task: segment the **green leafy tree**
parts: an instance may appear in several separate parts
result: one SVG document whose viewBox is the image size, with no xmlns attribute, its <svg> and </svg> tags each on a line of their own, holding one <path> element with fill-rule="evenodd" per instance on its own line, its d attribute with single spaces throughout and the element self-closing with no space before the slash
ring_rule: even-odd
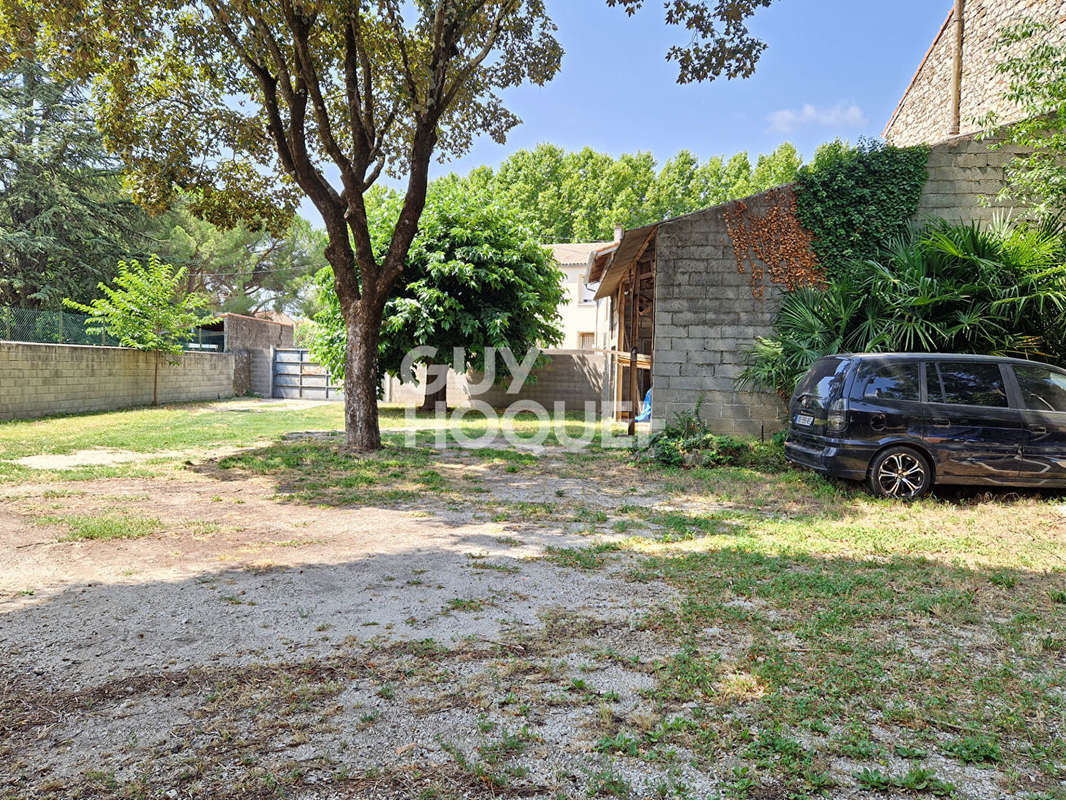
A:
<svg viewBox="0 0 1066 800">
<path fill-rule="evenodd" d="M 64 299 L 64 305 L 88 315 L 85 331 L 92 336 L 106 333 L 119 341 L 122 346 L 156 353 L 153 382 L 153 405 L 158 405 L 158 376 L 160 360 L 166 355 L 180 355 L 193 329 L 207 320 L 202 310 L 209 304 L 206 295 L 185 292 L 186 268 L 174 268 L 153 255 L 145 265 L 137 260 L 121 261 L 111 287 L 101 282 L 98 286 L 103 295 L 86 304 L 69 299 Z"/>
<path fill-rule="evenodd" d="M 665 219 L 679 216 L 699 208 L 704 208 L 714 205 L 709 177 L 705 169 L 694 154 L 687 150 L 683 150 L 665 163 L 649 193 L 648 201 L 649 213 L 654 219 Z"/>
<path fill-rule="evenodd" d="M 466 179 L 472 192 L 485 192 L 514 208 L 543 243 L 611 240 L 616 223 L 632 228 L 699 210 L 794 181 L 801 161 L 795 147 L 786 142 L 771 154 L 761 155 L 753 168 L 747 153 L 738 153 L 726 161 L 716 156 L 703 163 L 692 153 L 684 149 L 658 169 L 654 157 L 648 153 L 624 154 L 618 158 L 588 148 L 570 153 L 550 143 L 515 153 L 494 170 L 484 167 L 473 170 Z"/>
<path fill-rule="evenodd" d="M 1038 215 L 1056 214 L 1066 210 L 1066 45 L 1053 43 L 1050 25 L 1031 21 L 1003 28 L 993 50 L 1003 57 L 995 67 L 996 73 L 1004 77 L 1009 87 L 1003 97 L 1020 111 L 1022 120 L 1004 125 L 999 124 L 999 115 L 992 111 L 978 121 L 985 127 L 985 137 L 995 137 L 992 147 L 997 150 L 1005 145 L 1021 146 L 1024 154 L 1014 157 L 1005 167 L 1006 183 L 999 196 L 1000 200 L 1014 200 L 1033 207 Z"/>
<path fill-rule="evenodd" d="M 81 84 L 55 76 L 32 56 L 17 59 L 0 77 L 0 304 L 58 309 L 66 296 L 88 299 L 98 281 L 110 278 L 118 260 L 139 251 L 145 214 L 120 193 L 119 164 L 106 155 Z"/>
<path fill-rule="evenodd" d="M 380 448 L 377 408 L 378 346 L 384 309 L 403 270 L 425 203 L 431 159 L 466 152 L 476 135 L 487 134 L 500 142 L 519 120 L 503 106 L 500 91 L 528 82 L 544 84 L 558 71 L 562 54 L 543 0 L 278 0 L 263 3 L 238 0 L 68 0 L 62 3 L 0 0 L 0 39 L 14 54 L 42 34 L 65 69 L 97 77 L 101 127 L 126 164 L 135 197 L 150 208 L 165 208 L 183 190 L 193 195 L 192 211 L 224 226 L 243 219 L 253 226 L 267 218 L 278 230 L 302 194 L 310 199 L 323 218 L 329 242 L 326 251 L 347 328 L 345 399 L 347 444 L 356 451 Z M 683 81 L 749 75 L 764 46 L 747 32 L 745 20 L 772 0 L 678 0 L 666 4 L 666 22 L 684 29 L 688 41 L 669 50 Z M 407 181 L 389 247 L 378 258 L 372 245 L 364 196 L 385 170 Z M 642 0 L 608 0 L 633 13 Z"/>
<path fill-rule="evenodd" d="M 679 64 L 679 83 L 707 80 L 724 74 L 729 78 L 750 77 L 766 45 L 750 34 L 746 24 L 749 17 L 760 8 L 770 6 L 775 0 L 714 0 L 713 4 L 708 0 L 664 0 L 667 22 L 696 34 L 684 45 L 673 45 L 668 52 L 668 59 Z M 607 0 L 608 5 L 624 8 L 628 14 L 633 15 L 644 6 L 644 0 Z"/>
<path fill-rule="evenodd" d="M 751 176 L 752 189 L 756 192 L 762 192 L 772 188 L 794 182 L 802 163 L 802 158 L 792 143 L 786 142 L 779 146 L 776 150 L 769 154 L 761 154 L 758 158 Z"/>
<path fill-rule="evenodd" d="M 401 373 L 406 355 L 416 347 L 436 347 L 438 360 L 428 357 L 412 363 L 426 363 L 432 374 L 445 373 L 454 348 L 465 348 L 468 369 L 484 372 L 489 349 L 509 349 L 521 360 L 529 349 L 557 344 L 562 338 L 558 308 L 563 299 L 562 274 L 554 266 L 551 255 L 521 223 L 516 215 L 485 196 L 470 193 L 460 181 L 447 180 L 435 183 L 428 194 L 427 204 L 396 295 L 386 304 L 379 349 L 381 370 L 407 380 L 414 376 Z M 311 352 L 332 370 L 344 370 L 344 327 L 338 301 L 331 295 L 327 274 L 323 274 L 327 309 L 316 317 L 318 329 Z M 371 218 L 374 241 L 381 247 L 390 239 L 397 195 L 382 195 Z M 446 386 L 426 396 L 425 408 L 445 402 Z M 506 364 L 497 352 L 491 367 L 502 377 Z"/>
</svg>

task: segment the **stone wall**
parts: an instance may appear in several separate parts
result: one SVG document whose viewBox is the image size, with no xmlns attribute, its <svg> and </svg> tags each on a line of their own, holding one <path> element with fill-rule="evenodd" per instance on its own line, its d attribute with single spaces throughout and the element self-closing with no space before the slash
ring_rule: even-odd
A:
<svg viewBox="0 0 1066 800">
<path fill-rule="evenodd" d="M 486 392 L 471 396 L 470 381 L 477 382 L 481 376 L 456 375 L 454 371 L 448 371 L 448 404 L 453 407 L 468 406 L 473 399 L 502 410 L 518 401 L 533 401 L 552 411 L 556 401 L 564 402 L 567 411 L 583 412 L 585 402 L 594 402 L 599 410 L 605 377 L 607 356 L 602 352 L 586 350 L 544 350 L 550 361 L 546 365 L 534 371 L 535 381 L 526 383 L 517 394 L 507 394 L 508 382 L 494 386 Z M 422 402 L 424 392 L 422 383 L 402 383 L 394 378 L 389 378 L 385 394 L 385 402 L 415 405 Z M 418 380 L 424 380 L 424 368 L 417 372 Z"/>
<path fill-rule="evenodd" d="M 743 369 L 744 355 L 758 336 L 770 336 L 781 297 L 780 288 L 766 284 L 763 298 L 754 296 L 750 275 L 739 272 L 724 216 L 731 203 L 662 223 L 656 239 L 656 280 L 655 349 L 653 356 L 653 424 L 660 427 L 679 412 L 694 409 L 702 398 L 701 414 L 716 432 L 750 436 L 782 429 L 785 410 L 777 395 L 737 391 L 734 380 Z M 765 194 L 744 199 L 751 214 L 764 215 L 769 205 Z"/>
<path fill-rule="evenodd" d="M 156 355 L 131 349 L 68 345 L 57 345 L 0 341 L 0 420 L 30 418 L 59 414 L 79 413 L 151 405 L 153 397 L 153 378 Z M 235 357 L 227 353 L 186 353 L 177 357 L 178 364 L 159 363 L 159 403 L 170 403 L 217 400 L 233 396 Z"/>
<path fill-rule="evenodd" d="M 272 348 L 292 348 L 294 340 L 293 326 L 268 320 L 229 313 L 222 315 L 226 337 L 226 348 L 229 352 L 244 353 L 247 360 L 248 377 L 247 381 L 248 393 L 270 398 L 272 385 Z"/>
<path fill-rule="evenodd" d="M 1003 77 L 995 73 L 994 66 L 1003 56 L 993 52 L 992 47 L 1002 27 L 1029 18 L 1049 23 L 1053 28 L 1047 40 L 1057 44 L 1066 43 L 1066 0 L 965 0 L 963 16 L 964 28 L 960 117 L 960 133 L 966 133 L 978 130 L 975 120 L 995 110 L 1003 123 L 1020 119 L 1019 110 L 1001 97 L 1008 86 Z M 888 143 L 900 146 L 923 143 L 934 144 L 951 136 L 953 54 L 955 37 L 953 11 L 934 42 L 883 134 Z M 945 0 L 945 11 L 952 6 Z"/>
<path fill-rule="evenodd" d="M 931 147 L 928 162 L 928 178 L 921 195 L 916 221 L 931 217 L 941 217 L 952 222 L 990 222 L 998 215 L 1016 217 L 1025 212 L 1007 203 L 996 202 L 995 197 L 1004 185 L 1004 165 L 1022 150 L 1013 146 L 1006 146 L 997 150 L 990 149 L 991 140 L 978 140 L 972 133 L 951 138 Z"/>
</svg>

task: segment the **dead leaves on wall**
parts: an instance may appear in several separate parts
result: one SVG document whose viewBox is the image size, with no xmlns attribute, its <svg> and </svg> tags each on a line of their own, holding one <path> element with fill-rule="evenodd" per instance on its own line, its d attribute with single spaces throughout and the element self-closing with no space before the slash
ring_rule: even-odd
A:
<svg viewBox="0 0 1066 800">
<path fill-rule="evenodd" d="M 790 185 L 765 192 L 768 208 L 764 215 L 757 217 L 743 200 L 734 202 L 723 214 L 736 258 L 739 274 L 750 273 L 753 296 L 760 299 L 765 296 L 766 279 L 791 291 L 802 287 L 825 286 L 826 278 L 818 264 L 812 245 L 812 236 L 801 224 L 795 212 L 795 193 Z"/>
</svg>

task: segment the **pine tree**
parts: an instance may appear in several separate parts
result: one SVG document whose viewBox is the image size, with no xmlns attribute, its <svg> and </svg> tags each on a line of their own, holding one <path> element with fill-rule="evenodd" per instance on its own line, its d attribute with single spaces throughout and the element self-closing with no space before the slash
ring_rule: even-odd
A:
<svg viewBox="0 0 1066 800">
<path fill-rule="evenodd" d="M 112 277 L 120 259 L 138 251 L 139 231 L 144 225 L 144 214 L 121 194 L 119 165 L 106 154 L 82 86 L 52 77 L 37 61 L 24 57 L 0 75 L 0 305 L 59 308 L 64 297 L 89 298 L 98 283 Z"/>
</svg>

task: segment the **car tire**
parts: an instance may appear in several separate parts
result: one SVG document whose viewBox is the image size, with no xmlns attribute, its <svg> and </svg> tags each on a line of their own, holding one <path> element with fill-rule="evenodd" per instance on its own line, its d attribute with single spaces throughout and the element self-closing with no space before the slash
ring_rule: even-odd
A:
<svg viewBox="0 0 1066 800">
<path fill-rule="evenodd" d="M 870 490 L 875 496 L 907 501 L 917 500 L 929 495 L 934 483 L 932 466 L 928 458 L 916 449 L 904 446 L 895 446 L 887 449 L 878 454 L 871 464 L 867 481 Z"/>
</svg>

